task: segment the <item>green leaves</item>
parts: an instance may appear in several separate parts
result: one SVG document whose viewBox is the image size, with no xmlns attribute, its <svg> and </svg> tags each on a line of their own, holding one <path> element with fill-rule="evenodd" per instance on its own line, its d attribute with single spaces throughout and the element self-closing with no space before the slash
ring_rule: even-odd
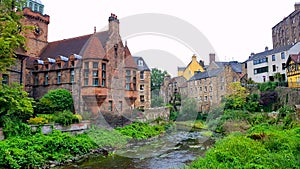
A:
<svg viewBox="0 0 300 169">
<path fill-rule="evenodd" d="M 11 86 L 7 86 L 7 85 L 0 86 L 0 106 L 1 104 L 0 113 L 0 126 L 4 126 L 4 121 L 2 121 L 6 118 L 14 119 L 18 119 L 24 122 L 25 121 L 31 117 L 33 113 L 33 108 L 32 103 L 33 105 L 34 101 L 32 98 L 29 98 L 27 92 L 23 91 L 23 87 L 21 85 L 17 84 L 12 84 Z"/>
</svg>

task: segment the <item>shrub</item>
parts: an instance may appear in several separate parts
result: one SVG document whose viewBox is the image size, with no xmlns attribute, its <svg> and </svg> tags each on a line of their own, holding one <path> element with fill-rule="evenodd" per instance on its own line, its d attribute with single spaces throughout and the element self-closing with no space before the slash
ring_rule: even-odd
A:
<svg viewBox="0 0 300 169">
<path fill-rule="evenodd" d="M 34 117 L 36 118 L 31 118 L 28 120 L 28 124 L 32 124 L 37 125 L 47 124 L 48 122 L 48 120 L 42 117 Z"/>
<path fill-rule="evenodd" d="M 78 123 L 79 121 L 79 119 L 70 111 L 64 110 L 66 111 L 58 112 L 57 112 L 53 115 L 55 115 L 54 118 L 54 122 L 56 123 L 60 123 L 58 124 L 64 125 L 66 126 L 74 123 Z"/>
<path fill-rule="evenodd" d="M 264 111 L 268 112 L 272 111 L 272 107 L 273 103 L 275 103 L 277 101 L 278 97 L 278 93 L 275 91 L 264 91 L 266 92 L 262 92 L 260 96 L 260 101 L 259 101 L 260 103 L 263 107 Z"/>
<path fill-rule="evenodd" d="M 39 100 L 36 105 L 35 111 L 36 113 L 45 114 L 51 114 L 58 111 L 65 111 L 63 110 L 73 111 L 73 101 L 71 93 L 68 90 L 64 89 L 54 89 L 56 90 L 51 90 L 40 99 Z"/>
</svg>

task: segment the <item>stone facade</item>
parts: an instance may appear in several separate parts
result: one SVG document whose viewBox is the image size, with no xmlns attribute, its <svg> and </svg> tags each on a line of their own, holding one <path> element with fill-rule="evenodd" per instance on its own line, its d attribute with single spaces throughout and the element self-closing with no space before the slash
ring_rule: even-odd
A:
<svg viewBox="0 0 300 169">
<path fill-rule="evenodd" d="M 200 73 L 195 74 L 187 83 L 188 98 L 194 98 L 196 101 L 198 106 L 197 109 L 200 112 L 208 112 L 212 108 L 219 105 L 221 103 L 222 99 L 229 91 L 229 87 L 230 83 L 240 81 L 240 78 L 243 76 L 242 71 L 242 64 L 235 62 L 213 62 L 208 67 L 206 72 Z"/>
<path fill-rule="evenodd" d="M 292 45 L 300 41 L 300 3 L 295 3 L 295 9 L 290 15 L 286 17 L 272 28 L 272 33 L 273 47 L 274 49 L 282 47 L 289 45 Z"/>
<path fill-rule="evenodd" d="M 131 54 L 127 44 L 124 45 L 119 34 L 119 21 L 116 15 L 112 14 L 108 19 L 108 30 L 91 34 L 48 43 L 48 25 L 51 18 L 47 15 L 43 15 L 41 11 L 34 11 L 30 8 L 24 8 L 23 13 L 25 17 L 21 20 L 22 24 L 34 26 L 34 30 L 31 30 L 25 33 L 27 49 L 20 49 L 16 50 L 17 55 L 20 59 L 16 65 L 9 73 L 1 76 L 7 77 L 4 81 L 8 79 L 8 83 L 12 81 L 23 83 L 25 89 L 30 95 L 36 99 L 40 98 L 50 90 L 59 88 L 63 88 L 71 91 L 73 96 L 74 104 L 76 113 L 87 111 L 92 112 L 96 117 L 100 111 L 102 113 L 121 115 L 135 108 L 143 106 L 146 108 L 150 107 L 150 70 L 143 70 L 145 80 L 139 79 L 141 73 L 134 59 Z M 138 86 L 143 83 L 146 89 L 143 94 L 145 99 L 145 102 L 137 101 L 141 93 L 138 93 Z"/>
<path fill-rule="evenodd" d="M 169 103 L 173 103 L 180 102 L 181 97 L 186 97 L 187 95 L 185 91 L 187 80 L 182 76 L 171 78 L 170 75 L 166 75 L 164 79 L 164 82 L 160 89 L 160 96 L 162 96 L 165 104 Z"/>
</svg>

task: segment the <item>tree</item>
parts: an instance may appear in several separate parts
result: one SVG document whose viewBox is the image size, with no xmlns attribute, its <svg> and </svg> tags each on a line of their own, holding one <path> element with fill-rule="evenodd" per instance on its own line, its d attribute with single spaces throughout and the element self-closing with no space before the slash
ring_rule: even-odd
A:
<svg viewBox="0 0 300 169">
<path fill-rule="evenodd" d="M 0 106 L 1 104 L 0 111 L 0 126 L 2 126 L 3 127 L 5 119 L 9 118 L 9 119 L 13 121 L 16 120 L 20 120 L 24 122 L 32 116 L 33 112 L 33 108 L 32 104 L 35 103 L 33 99 L 28 97 L 28 93 L 24 91 L 22 86 L 18 84 L 14 83 L 11 86 L 3 85 L 0 86 Z"/>
<path fill-rule="evenodd" d="M 246 89 L 246 88 L 241 86 L 240 82 L 233 82 L 235 83 L 231 83 L 229 87 L 229 92 L 230 94 L 225 97 L 226 102 L 225 103 L 225 109 L 243 109 L 245 104 L 246 104 L 246 99 L 249 94 Z"/>
<path fill-rule="evenodd" d="M 151 71 L 151 88 L 152 94 L 156 95 L 154 94 L 158 95 L 158 91 L 160 90 L 160 87 L 164 80 L 165 75 L 169 74 L 165 71 L 160 70 L 156 68 L 153 68 Z"/>
<path fill-rule="evenodd" d="M 193 98 L 186 98 L 182 100 L 181 104 L 181 108 L 177 119 L 180 120 L 196 120 L 196 119 L 198 115 L 197 108 L 196 110 L 197 104 L 197 103 L 195 99 Z"/>
<path fill-rule="evenodd" d="M 22 17 L 22 13 L 20 12 L 16 12 L 15 8 L 16 9 L 21 9 L 22 4 L 24 4 L 23 1 L 19 0 L 18 1 L 14 0 L 1 0 L 0 3 L 0 72 L 5 72 L 8 68 L 14 64 L 16 59 L 15 56 L 16 56 L 15 51 L 17 48 L 24 47 L 25 41 L 25 37 L 20 33 L 26 28 L 21 26 L 20 20 Z"/>
<path fill-rule="evenodd" d="M 37 104 L 36 109 L 36 113 L 40 113 L 51 114 L 55 112 L 62 111 L 66 110 L 73 111 L 73 99 L 71 94 L 70 91 L 69 91 L 65 89 L 54 89 L 56 90 L 51 90 L 41 98 Z"/>
</svg>

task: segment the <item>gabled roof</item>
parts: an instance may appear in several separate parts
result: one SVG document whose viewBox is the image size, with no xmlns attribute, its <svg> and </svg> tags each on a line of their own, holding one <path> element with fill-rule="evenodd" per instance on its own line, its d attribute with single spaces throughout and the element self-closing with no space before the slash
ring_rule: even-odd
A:
<svg viewBox="0 0 300 169">
<path fill-rule="evenodd" d="M 104 59 L 106 54 L 106 51 L 105 53 L 104 48 L 101 43 L 99 39 L 96 35 L 92 35 L 87 41 L 82 48 L 80 53 L 78 54 L 84 57 L 83 58 L 87 59 L 88 58 L 97 58 Z"/>
<path fill-rule="evenodd" d="M 223 68 L 219 68 L 215 69 L 203 72 L 197 72 L 189 81 L 195 80 L 206 79 L 206 78 L 215 77 L 219 74 L 225 69 Z"/>
<path fill-rule="evenodd" d="M 291 54 L 288 59 L 286 63 L 287 66 L 289 64 L 291 60 L 295 62 L 296 63 L 300 63 L 300 53 L 298 54 Z"/>
<path fill-rule="evenodd" d="M 133 56 L 133 58 L 135 62 L 137 65 L 138 70 L 141 71 L 150 71 L 150 70 L 143 58 L 139 56 Z M 142 60 L 143 61 L 143 65 L 141 66 L 142 65 L 138 65 L 138 60 Z"/>
<path fill-rule="evenodd" d="M 271 55 L 285 51 L 289 50 L 292 46 L 293 48 L 293 45 L 285 45 L 287 46 L 280 47 L 275 49 L 267 50 L 263 52 L 258 53 L 250 56 L 248 60 L 246 61 L 250 61 L 260 59 L 265 58 L 270 55 Z"/>
<path fill-rule="evenodd" d="M 178 71 L 184 71 L 186 68 L 187 67 L 177 67 Z"/>
<path fill-rule="evenodd" d="M 125 68 L 133 68 L 137 69 L 137 65 L 133 58 L 129 49 L 126 45 L 125 47 Z"/>
</svg>

